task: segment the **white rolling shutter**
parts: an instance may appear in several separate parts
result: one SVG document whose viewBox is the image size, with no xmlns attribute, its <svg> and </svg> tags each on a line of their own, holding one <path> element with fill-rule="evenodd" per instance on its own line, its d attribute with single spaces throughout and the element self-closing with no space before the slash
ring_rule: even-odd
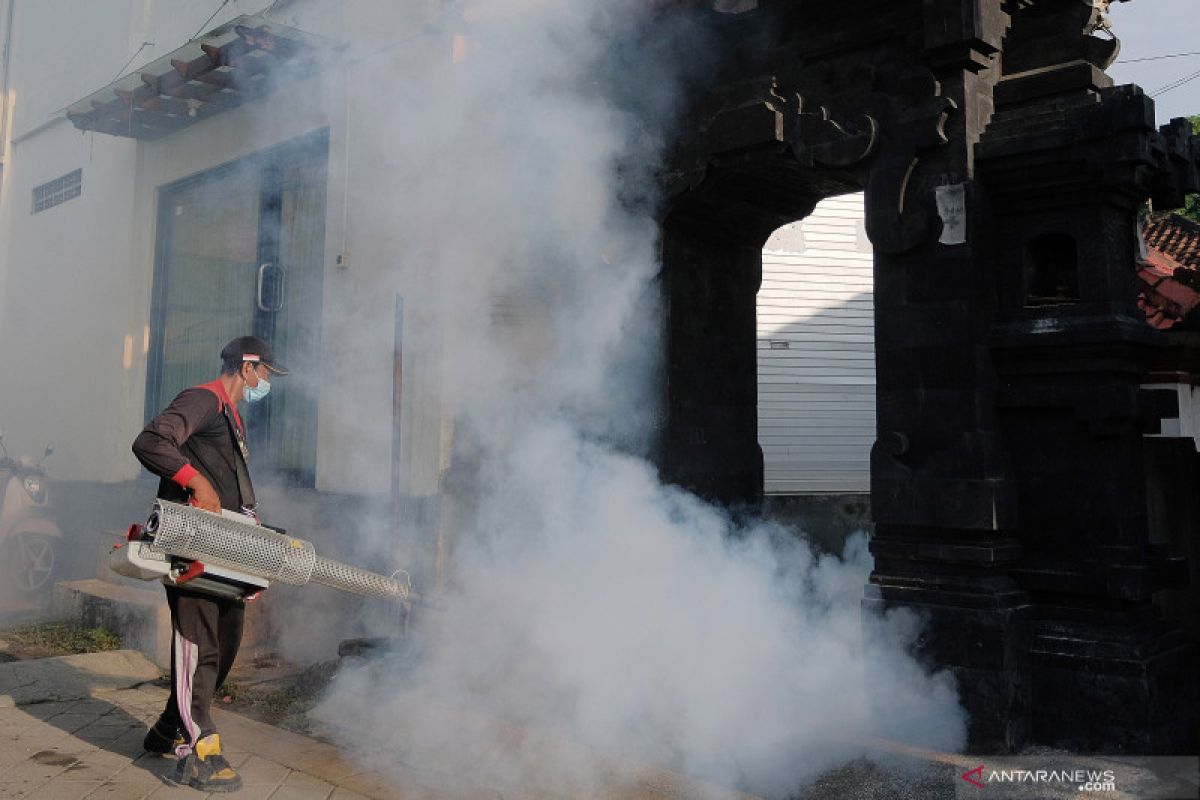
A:
<svg viewBox="0 0 1200 800">
<path fill-rule="evenodd" d="M 763 251 L 763 283 L 757 299 L 759 440 L 765 459 L 765 491 L 769 494 L 828 494 L 869 492 L 869 451 L 875 437 L 875 383 L 872 256 L 863 228 L 863 196 L 856 194 L 823 200 L 808 218 L 777 230 Z"/>
</svg>

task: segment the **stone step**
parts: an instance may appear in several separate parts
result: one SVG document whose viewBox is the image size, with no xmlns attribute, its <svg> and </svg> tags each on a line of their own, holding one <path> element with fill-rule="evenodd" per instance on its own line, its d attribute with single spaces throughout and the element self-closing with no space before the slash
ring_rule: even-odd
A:
<svg viewBox="0 0 1200 800">
<path fill-rule="evenodd" d="M 58 582 L 52 591 L 50 611 L 52 618 L 88 627 L 101 627 L 119 635 L 124 646 L 142 652 L 155 663 L 167 670 L 170 665 L 172 634 L 169 611 L 163 586 L 158 581 L 121 583 L 97 579 Z M 270 623 L 265 601 L 259 600 L 247 604 L 239 659 L 248 657 L 256 650 L 269 650 L 272 645 Z"/>
<path fill-rule="evenodd" d="M 54 588 L 51 601 L 51 614 L 56 619 L 88 627 L 101 627 L 119 635 L 125 647 L 140 651 L 160 667 L 169 668 L 171 651 L 171 628 L 169 611 L 162 587 L 156 584 L 148 584 L 145 588 L 122 585 L 97 579 L 59 582 Z"/>
</svg>

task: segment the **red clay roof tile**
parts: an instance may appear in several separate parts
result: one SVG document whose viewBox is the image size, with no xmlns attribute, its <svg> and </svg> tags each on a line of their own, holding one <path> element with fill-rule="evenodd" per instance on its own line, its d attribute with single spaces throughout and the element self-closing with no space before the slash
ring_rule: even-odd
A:
<svg viewBox="0 0 1200 800">
<path fill-rule="evenodd" d="M 1175 328 L 1191 329 L 1200 327 L 1200 257 L 1200 225 L 1176 214 L 1151 215 L 1145 222 L 1142 234 L 1148 250 L 1146 258 L 1138 263 L 1139 306 L 1147 316 L 1147 320 L 1153 327 L 1163 330 Z"/>
<path fill-rule="evenodd" d="M 1174 213 L 1150 215 L 1145 222 L 1142 234 L 1147 245 L 1171 257 L 1181 264 L 1193 270 L 1200 270 L 1200 224 Z"/>
</svg>

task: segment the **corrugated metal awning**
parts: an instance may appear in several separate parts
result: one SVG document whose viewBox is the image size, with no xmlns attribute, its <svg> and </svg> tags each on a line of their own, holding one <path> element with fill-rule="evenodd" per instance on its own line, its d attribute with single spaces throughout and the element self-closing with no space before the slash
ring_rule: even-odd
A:
<svg viewBox="0 0 1200 800">
<path fill-rule="evenodd" d="M 156 139 L 267 94 L 284 84 L 313 75 L 323 61 L 341 50 L 339 45 L 328 39 L 268 21 L 259 16 L 243 15 L 193 40 L 173 52 L 121 78 L 66 108 L 66 116 L 78 129 L 146 140 Z"/>
</svg>

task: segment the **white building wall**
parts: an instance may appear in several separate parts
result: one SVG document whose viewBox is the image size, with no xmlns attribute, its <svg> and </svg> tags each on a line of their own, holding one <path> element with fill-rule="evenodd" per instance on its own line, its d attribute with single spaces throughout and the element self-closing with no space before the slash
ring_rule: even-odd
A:
<svg viewBox="0 0 1200 800">
<path fill-rule="evenodd" d="M 9 73 L 8 65 L 11 52 L 11 28 L 10 21 L 13 15 L 15 0 L 0 0 L 0 189 L 2 189 L 4 163 L 7 157 L 8 129 L 10 119 Z M 0 286 L 3 279 L 0 272 Z"/>
<path fill-rule="evenodd" d="M 135 305 L 137 271 L 130 233 L 133 227 L 133 207 L 124 199 L 133 196 L 133 144 L 116 140 L 91 142 L 68 125 L 52 127 L 16 146 L 7 172 L 4 199 L 4 250 L 7 272 L 0 324 L 0 418 L 9 447 L 24 453 L 38 452 L 47 441 L 56 445 L 55 468 L 64 467 L 72 478 L 98 480 L 111 473 L 123 417 L 123 404 L 135 376 L 134 343 L 140 357 L 144 313 Z M 82 195 L 42 212 L 31 214 L 31 188 L 82 167 Z"/>
<path fill-rule="evenodd" d="M 853 194 L 824 200 L 808 218 L 776 230 L 764 248 L 762 285 L 757 299 L 758 343 L 759 440 L 764 456 L 764 491 L 769 494 L 821 494 L 869 492 L 869 452 L 875 437 L 875 381 L 872 252 L 864 230 L 863 195 Z"/>
<path fill-rule="evenodd" d="M 6 256 L 4 244 L 7 240 L 7 232 L 4 217 L 5 190 L 9 183 L 6 173 L 6 167 L 11 158 L 11 121 L 12 93 L 10 89 L 10 79 L 11 71 L 9 67 L 12 42 L 11 22 L 13 17 L 15 0 L 0 0 L 0 333 L 2 333 L 5 310 L 4 302 L 8 260 Z M 0 397 L 0 415 L 4 407 Z M 0 427 L 4 424 L 0 419 Z"/>
<path fill-rule="evenodd" d="M 1145 434 L 1149 438 L 1189 438 L 1193 440 L 1196 451 L 1200 453 L 1200 387 L 1179 383 L 1174 384 L 1146 384 L 1141 388 L 1163 391 L 1172 391 L 1177 395 L 1178 417 L 1165 418 L 1160 421 L 1160 432 L 1156 434 Z"/>
<path fill-rule="evenodd" d="M 405 296 L 405 392 L 401 418 L 404 490 L 421 495 L 436 491 L 441 452 L 441 405 L 436 327 L 426 314 L 425 281 L 418 265 L 400 264 L 398 243 L 388 240 L 387 216 L 401 187 L 395 168 L 378 150 L 379 66 L 371 54 L 391 41 L 410 39 L 405 52 L 438 45 L 378 23 L 379 14 L 395 15 L 389 4 L 307 0 L 280 3 L 276 21 L 352 45 L 335 66 L 306 81 L 151 143 L 77 131 L 59 113 L 64 107 L 108 83 L 145 40 L 156 43 L 133 60 L 126 72 L 173 51 L 193 35 L 211 12 L 185 0 L 128 0 L 92 3 L 73 0 L 17 1 L 10 85 L 15 96 L 13 138 L 0 196 L 0 389 L 0 423 L 8 443 L 24 453 L 38 451 L 47 440 L 58 447 L 52 469 L 59 479 L 127 481 L 140 473 L 128 449 L 143 421 L 158 195 L 163 186 L 321 128 L 330 130 L 322 316 L 321 388 L 318 412 L 317 489 L 379 493 L 389 490 L 393 393 L 392 374 L 396 294 Z M 82 196 L 38 214 L 30 214 L 31 188 L 82 166 Z M 414 3 L 410 34 L 421 29 L 429 3 Z M 249 9 L 231 5 L 203 28 L 210 29 Z"/>
<path fill-rule="evenodd" d="M 36 455 L 47 441 L 57 446 L 54 467 L 67 466 L 72 477 L 99 478 L 111 464 L 114 435 L 121 412 L 125 365 L 128 303 L 122 282 L 133 258 L 129 236 L 135 147 L 130 141 L 93 140 L 54 115 L 65 105 L 106 82 L 128 58 L 127 44 L 130 34 L 128 3 L 18 2 L 14 5 L 8 80 L 11 120 L 0 207 L 0 376 L 0 421 L 10 451 Z M 31 213 L 32 188 L 77 169 L 82 169 L 82 196 L 36 214 Z M 112 42 L 111 47 L 86 47 L 88 41 Z"/>
</svg>

